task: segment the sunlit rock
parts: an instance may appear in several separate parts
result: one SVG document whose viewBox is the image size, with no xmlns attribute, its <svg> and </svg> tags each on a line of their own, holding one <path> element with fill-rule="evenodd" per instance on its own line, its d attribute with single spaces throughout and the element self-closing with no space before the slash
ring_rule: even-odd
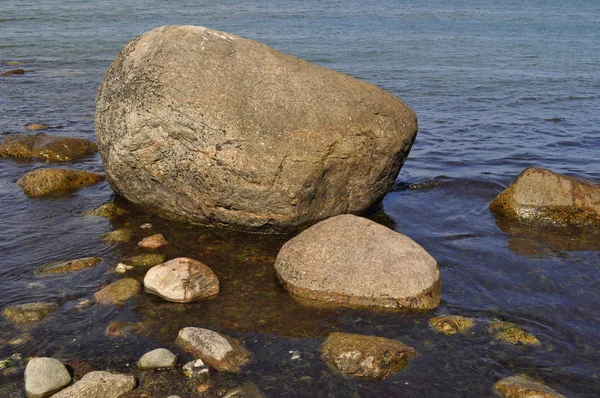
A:
<svg viewBox="0 0 600 398">
<path fill-rule="evenodd" d="M 46 196 L 63 196 L 87 186 L 95 184 L 103 180 L 105 177 L 97 173 L 79 170 L 69 169 L 44 168 L 29 172 L 19 179 L 17 183 L 26 195 L 32 198 L 36 198 Z"/>
<path fill-rule="evenodd" d="M 495 321 L 489 325 L 490 332 L 494 334 L 495 339 L 508 343 L 518 345 L 518 344 L 525 345 L 541 345 L 540 341 L 533 335 L 525 330 L 514 324 L 505 322 Z"/>
<path fill-rule="evenodd" d="M 164 247 L 168 245 L 168 243 L 162 234 L 156 234 L 151 236 L 150 236 L 143 239 L 142 241 L 138 242 L 138 246 L 145 248 L 154 249 L 156 249 Z"/>
<path fill-rule="evenodd" d="M 29 361 L 24 373 L 25 386 L 25 390 L 28 398 L 42 398 L 49 397 L 71 383 L 71 376 L 63 363 L 56 359 L 45 357 L 36 357 Z"/>
<path fill-rule="evenodd" d="M 495 384 L 494 389 L 497 392 L 503 397 L 508 398 L 565 398 L 565 396 L 559 393 L 539 382 L 525 375 L 517 375 L 502 379 Z"/>
<path fill-rule="evenodd" d="M 4 158 L 9 157 L 27 159 L 39 159 L 51 162 L 69 162 L 97 152 L 98 148 L 94 142 L 84 139 L 65 136 L 55 136 L 42 133 L 36 134 L 12 134 L 5 137 L 0 145 L 0 157 Z"/>
<path fill-rule="evenodd" d="M 130 375 L 112 373 L 105 371 L 93 371 L 86 374 L 78 381 L 69 387 L 52 396 L 52 398 L 117 398 L 133 390 L 136 386 L 136 380 L 134 376 Z"/>
<path fill-rule="evenodd" d="M 439 306 L 441 287 L 440 274 L 436 261 L 420 246 L 408 237 L 367 219 L 351 215 L 340 215 L 320 222 L 288 241 L 280 250 L 275 263 L 275 269 L 279 279 L 292 296 L 305 303 L 335 306 L 365 308 L 379 310 L 430 309 Z"/>
<path fill-rule="evenodd" d="M 459 333 L 463 333 L 470 329 L 474 325 L 474 321 L 472 319 L 460 316 L 454 315 L 447 315 L 431 318 L 429 321 L 429 323 L 436 331 L 441 332 L 447 335 L 453 335 Z"/>
<path fill-rule="evenodd" d="M 49 128 L 47 125 L 40 123 L 30 123 L 25 125 L 25 129 L 29 131 L 34 131 L 45 130 Z"/>
<path fill-rule="evenodd" d="M 143 369 L 151 369 L 172 368 L 176 366 L 177 360 L 177 356 L 170 351 L 164 348 L 159 348 L 146 353 L 139 360 L 137 364 L 138 368 Z"/>
<path fill-rule="evenodd" d="M 22 69 L 12 69 L 14 70 L 10 70 L 3 72 L 0 73 L 0 77 L 4 77 L 16 75 L 22 75 L 26 72 Z"/>
<path fill-rule="evenodd" d="M 102 304 L 113 305 L 120 304 L 138 294 L 141 290 L 141 283 L 135 279 L 131 278 L 123 278 L 112 283 L 94 294 L 94 297 L 96 301 Z"/>
<path fill-rule="evenodd" d="M 321 348 L 323 358 L 342 373 L 349 376 L 381 381 L 390 375 L 403 369 L 415 353 L 414 349 L 403 344 L 400 341 L 381 337 L 342 333 L 331 333 Z"/>
</svg>

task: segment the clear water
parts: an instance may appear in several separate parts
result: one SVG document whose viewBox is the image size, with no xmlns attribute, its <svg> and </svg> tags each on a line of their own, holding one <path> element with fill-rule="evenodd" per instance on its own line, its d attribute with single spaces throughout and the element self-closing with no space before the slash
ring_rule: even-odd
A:
<svg viewBox="0 0 600 398">
<path fill-rule="evenodd" d="M 438 310 L 421 314 L 383 315 L 354 311 L 315 310 L 297 305 L 277 283 L 271 264 L 285 237 L 253 236 L 188 227 L 136 213 L 115 223 L 83 214 L 114 197 L 105 183 L 61 199 L 29 200 L 14 183 L 22 175 L 45 164 L 0 160 L 0 307 L 44 299 L 59 303 L 60 311 L 36 327 L 17 328 L 0 318 L 0 359 L 15 353 L 97 361 L 99 368 L 125 369 L 150 348 L 172 345 L 180 327 L 201 325 L 242 338 L 256 358 L 234 381 L 252 380 L 268 396 L 381 396 L 488 397 L 496 380 L 515 373 L 528 373 L 568 396 L 600 396 L 600 239 L 559 232 L 536 230 L 494 219 L 486 204 L 526 167 L 535 165 L 600 183 L 600 3 L 589 0 L 475 1 L 328 1 L 128 1 L 2 0 L 0 7 L 0 71 L 15 68 L 6 62 L 17 61 L 27 74 L 0 79 L 0 133 L 23 133 L 25 123 L 42 122 L 54 127 L 52 133 L 93 139 L 94 96 L 106 68 L 129 39 L 154 27 L 169 24 L 196 24 L 226 31 L 263 42 L 279 50 L 363 79 L 398 95 L 417 112 L 421 132 L 393 190 L 385 197 L 379 219 L 416 240 L 438 260 L 443 280 L 443 303 Z M 145 233 L 137 228 L 132 244 L 114 245 L 101 241 L 101 234 L 126 224 L 134 228 L 149 220 L 171 243 L 165 255 L 195 257 L 211 266 L 222 281 L 223 292 L 215 301 L 177 306 L 143 294 L 121 307 L 90 306 L 78 311 L 75 306 L 118 276 L 108 270 L 139 251 L 135 244 Z M 379 384 L 338 376 L 319 359 L 318 347 L 328 333 L 336 330 L 398 338 L 420 352 L 407 368 Z M 543 346 L 531 348 L 505 345 L 490 338 L 486 323 L 495 318 L 516 323 L 537 335 Z M 94 255 L 104 258 L 99 266 L 70 275 L 39 278 L 33 270 L 50 261 Z M 429 317 L 448 313 L 475 317 L 479 324 L 471 335 L 449 337 L 434 332 L 427 325 Z M 105 337 L 105 328 L 113 321 L 142 322 L 145 331 L 132 337 Z M 98 155 L 69 166 L 92 171 L 103 170 Z M 16 382 L 20 375 L 0 376 L 0 384 Z M 301 351 L 302 361 L 290 361 L 289 350 Z M 18 336 L 30 338 L 13 345 L 8 342 Z"/>
</svg>

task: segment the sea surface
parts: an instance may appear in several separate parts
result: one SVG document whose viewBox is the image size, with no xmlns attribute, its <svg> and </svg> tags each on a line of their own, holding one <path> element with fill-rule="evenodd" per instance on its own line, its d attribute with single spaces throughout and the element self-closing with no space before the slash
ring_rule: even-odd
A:
<svg viewBox="0 0 600 398">
<path fill-rule="evenodd" d="M 15 183 L 23 174 L 47 164 L 0 159 L 0 308 L 40 300 L 57 302 L 59 310 L 36 327 L 16 327 L 0 316 L 0 360 L 13 354 L 88 361 L 100 369 L 127 371 L 145 351 L 159 347 L 172 348 L 183 359 L 190 359 L 173 344 L 179 329 L 188 326 L 206 327 L 242 339 L 255 358 L 241 374 L 218 376 L 230 384 L 252 382 L 268 397 L 491 397 L 493 384 L 501 378 L 515 374 L 528 374 L 569 397 L 599 397 L 600 387 L 600 239 L 568 231 L 547 231 L 507 222 L 492 215 L 487 204 L 527 167 L 537 165 L 600 184 L 600 2 L 593 0 L 482 0 L 280 1 L 38 0 L 1 0 L 0 5 L 0 72 L 18 67 L 26 70 L 25 75 L 0 78 L 0 134 L 23 133 L 25 124 L 38 121 L 52 127 L 49 133 L 94 139 L 95 93 L 110 63 L 130 38 L 158 26 L 172 24 L 202 25 L 260 41 L 279 50 L 375 84 L 402 98 L 418 114 L 418 138 L 396 182 L 373 218 L 413 238 L 437 259 L 442 275 L 442 305 L 435 311 L 407 314 L 380 314 L 348 310 L 317 310 L 298 305 L 277 282 L 272 266 L 279 247 L 290 237 L 240 234 L 177 224 L 135 211 L 115 222 L 84 213 L 116 198 L 105 182 L 61 199 L 28 200 Z M 113 266 L 141 252 L 135 243 L 148 233 L 137 227 L 147 221 L 171 243 L 164 252 L 168 257 L 189 256 L 207 263 L 220 278 L 223 290 L 215 301 L 177 305 L 143 293 L 120 308 L 93 304 L 93 293 L 118 278 Z M 378 384 L 339 376 L 320 359 L 319 346 L 332 330 L 397 338 L 419 352 L 405 369 Z M 514 346 L 494 340 L 487 327 L 495 319 L 517 324 L 539 338 L 541 346 Z M 103 257 L 102 264 L 72 274 L 41 278 L 34 270 L 48 262 L 88 256 Z M 442 313 L 473 317 L 477 324 L 470 333 L 448 337 L 429 328 L 427 320 Z M 103 233 L 125 226 L 135 230 L 131 244 L 110 244 L 101 239 Z M 128 336 L 112 337 L 104 332 L 116 320 L 140 326 Z M 101 159 L 96 155 L 66 166 L 101 173 Z M 22 368 L 16 373 L 0 375 L 0 387 L 22 383 Z M 292 351 L 299 351 L 301 360 L 291 360 Z M 142 280 L 143 270 L 129 274 Z"/>
</svg>

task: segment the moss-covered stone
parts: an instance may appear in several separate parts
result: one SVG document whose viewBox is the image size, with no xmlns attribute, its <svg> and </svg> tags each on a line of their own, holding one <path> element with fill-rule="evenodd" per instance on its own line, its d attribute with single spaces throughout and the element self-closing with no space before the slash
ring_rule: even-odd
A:
<svg viewBox="0 0 600 398">
<path fill-rule="evenodd" d="M 565 398 L 565 397 L 552 389 L 537 381 L 525 375 L 515 375 L 502 379 L 495 384 L 494 390 L 506 398 Z"/>
<path fill-rule="evenodd" d="M 151 267 L 163 263 L 166 259 L 166 255 L 158 253 L 148 253 L 146 254 L 135 255 L 130 257 L 129 262 L 132 266 L 137 267 Z"/>
<path fill-rule="evenodd" d="M 39 322 L 58 309 L 57 304 L 49 302 L 35 302 L 33 303 L 29 303 L 12 306 L 3 310 L 2 313 L 8 320 L 17 325 L 31 323 Z"/>
<path fill-rule="evenodd" d="M 111 203 L 106 203 L 93 210 L 88 211 L 85 215 L 91 215 L 108 218 L 109 219 L 114 219 L 129 213 L 127 210 L 119 206 L 113 202 L 109 202 Z"/>
<path fill-rule="evenodd" d="M 459 333 L 464 333 L 474 325 L 474 321 L 472 319 L 460 316 L 454 315 L 448 315 L 431 318 L 429 321 L 429 323 L 436 331 L 441 332 L 447 335 L 453 335 Z"/>
<path fill-rule="evenodd" d="M 120 279 L 107 286 L 95 293 L 94 297 L 96 301 L 102 304 L 120 304 L 138 294 L 141 290 L 141 283 L 135 279 L 131 278 L 123 278 L 125 279 Z"/>
<path fill-rule="evenodd" d="M 541 345 L 540 341 L 533 335 L 525 330 L 514 324 L 505 322 L 495 321 L 489 325 L 490 332 L 494 334 L 494 338 L 501 341 L 512 344 L 531 345 Z"/>
<path fill-rule="evenodd" d="M 130 241 L 132 236 L 132 232 L 130 229 L 123 228 L 103 234 L 102 239 L 112 243 L 125 243 Z"/>
<path fill-rule="evenodd" d="M 46 196 L 62 196 L 87 186 L 95 184 L 105 179 L 101 174 L 85 171 L 69 169 L 64 169 L 46 168 L 29 172 L 19 179 L 17 183 L 26 195 L 32 198 L 36 198 Z"/>
<path fill-rule="evenodd" d="M 82 258 L 70 260 L 53 262 L 48 264 L 44 265 L 38 269 L 38 273 L 43 274 L 53 274 L 71 272 L 77 271 L 82 269 L 91 267 L 96 265 L 100 263 L 103 259 L 96 257 L 85 257 L 87 258 Z"/>
<path fill-rule="evenodd" d="M 0 145 L 0 157 L 4 158 L 9 157 L 27 159 L 39 159 L 51 162 L 69 162 L 97 152 L 99 147 L 93 142 L 85 139 L 63 136 L 54 136 L 41 133 L 36 134 L 12 134 L 5 137 Z M 33 124 L 29 128 L 41 129 L 44 126 L 39 124 Z"/>
</svg>

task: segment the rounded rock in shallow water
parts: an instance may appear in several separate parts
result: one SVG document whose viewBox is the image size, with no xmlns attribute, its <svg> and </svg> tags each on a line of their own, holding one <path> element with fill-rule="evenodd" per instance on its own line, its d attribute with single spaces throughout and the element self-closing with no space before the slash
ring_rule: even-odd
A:
<svg viewBox="0 0 600 398">
<path fill-rule="evenodd" d="M 141 369 L 151 369 L 172 368 L 176 366 L 177 360 L 177 356 L 170 351 L 164 348 L 159 348 L 146 353 L 142 356 L 136 365 Z"/>
<path fill-rule="evenodd" d="M 97 208 L 86 213 L 86 215 L 92 215 L 101 217 L 105 217 L 109 219 L 114 219 L 120 216 L 127 214 L 129 211 L 117 205 L 116 203 L 110 202 L 111 203 L 106 203 L 102 205 Z"/>
<path fill-rule="evenodd" d="M 25 129 L 29 131 L 35 131 L 44 130 L 49 128 L 47 125 L 39 123 L 30 123 L 25 125 Z"/>
<path fill-rule="evenodd" d="M 3 72 L 0 73 L 0 77 L 3 77 L 15 75 L 22 75 L 26 72 L 22 69 L 15 69 L 11 70 Z"/>
<path fill-rule="evenodd" d="M 162 248 L 163 247 L 167 246 L 168 243 L 162 234 L 159 233 L 145 238 L 142 241 L 138 242 L 138 246 L 145 248 L 154 249 Z"/>
<path fill-rule="evenodd" d="M 94 295 L 95 300 L 100 303 L 110 305 L 120 304 L 138 294 L 141 290 L 141 283 L 133 278 L 124 278 L 116 281 L 97 292 Z"/>
<path fill-rule="evenodd" d="M 130 241 L 132 236 L 132 232 L 130 229 L 122 228 L 114 231 L 109 232 L 102 235 L 102 239 L 109 242 L 114 243 L 126 243 Z"/>
<path fill-rule="evenodd" d="M 71 382 L 71 376 L 63 363 L 56 359 L 45 357 L 38 357 L 30 360 L 26 367 L 24 375 L 25 383 L 25 388 L 28 398 L 45 398 L 60 390 Z"/>
<path fill-rule="evenodd" d="M 87 186 L 95 184 L 103 180 L 105 177 L 97 173 L 71 169 L 46 168 L 28 172 L 16 182 L 21 188 L 25 194 L 31 198 L 36 198 L 46 196 L 62 196 Z"/>
<path fill-rule="evenodd" d="M 129 258 L 129 262 L 132 266 L 137 267 L 151 267 L 165 262 L 166 258 L 166 255 L 157 253 L 145 253 L 147 254 L 134 255 Z"/>
<path fill-rule="evenodd" d="M 55 136 L 42 133 L 36 134 L 10 134 L 5 137 L 0 145 L 0 157 L 8 157 L 30 159 L 39 159 L 51 162 L 69 162 L 97 152 L 98 148 L 94 142 L 84 139 L 65 136 Z"/>
<path fill-rule="evenodd" d="M 33 303 L 29 303 L 12 306 L 4 309 L 2 313 L 8 320 L 15 324 L 24 324 L 38 322 L 57 310 L 58 306 L 57 304 L 49 302 L 35 302 Z"/>
<path fill-rule="evenodd" d="M 553 390 L 541 383 L 525 375 L 516 375 L 499 380 L 494 386 L 494 390 L 506 398 L 565 398 L 565 396 Z"/>
<path fill-rule="evenodd" d="M 96 257 L 85 257 L 87 258 L 82 258 L 64 261 L 59 261 L 50 263 L 43 266 L 38 269 L 38 273 L 45 274 L 52 274 L 72 272 L 80 270 L 86 268 L 92 267 L 100 263 L 103 259 Z"/>
<path fill-rule="evenodd" d="M 489 325 L 490 332 L 494 333 L 494 338 L 501 341 L 512 344 L 531 345 L 541 345 L 540 341 L 533 335 L 525 330 L 514 324 L 506 322 L 494 321 Z"/>
<path fill-rule="evenodd" d="M 104 371 L 93 371 L 86 374 L 78 381 L 69 387 L 52 396 L 52 398 L 117 398 L 122 396 L 136 387 L 136 380 L 134 376 L 122 374 L 115 374 Z"/>
<path fill-rule="evenodd" d="M 453 335 L 457 333 L 463 333 L 469 329 L 474 325 L 474 320 L 460 316 L 454 315 L 447 315 L 431 318 L 429 321 L 429 323 L 436 331 L 441 332 L 447 335 Z"/>
</svg>

